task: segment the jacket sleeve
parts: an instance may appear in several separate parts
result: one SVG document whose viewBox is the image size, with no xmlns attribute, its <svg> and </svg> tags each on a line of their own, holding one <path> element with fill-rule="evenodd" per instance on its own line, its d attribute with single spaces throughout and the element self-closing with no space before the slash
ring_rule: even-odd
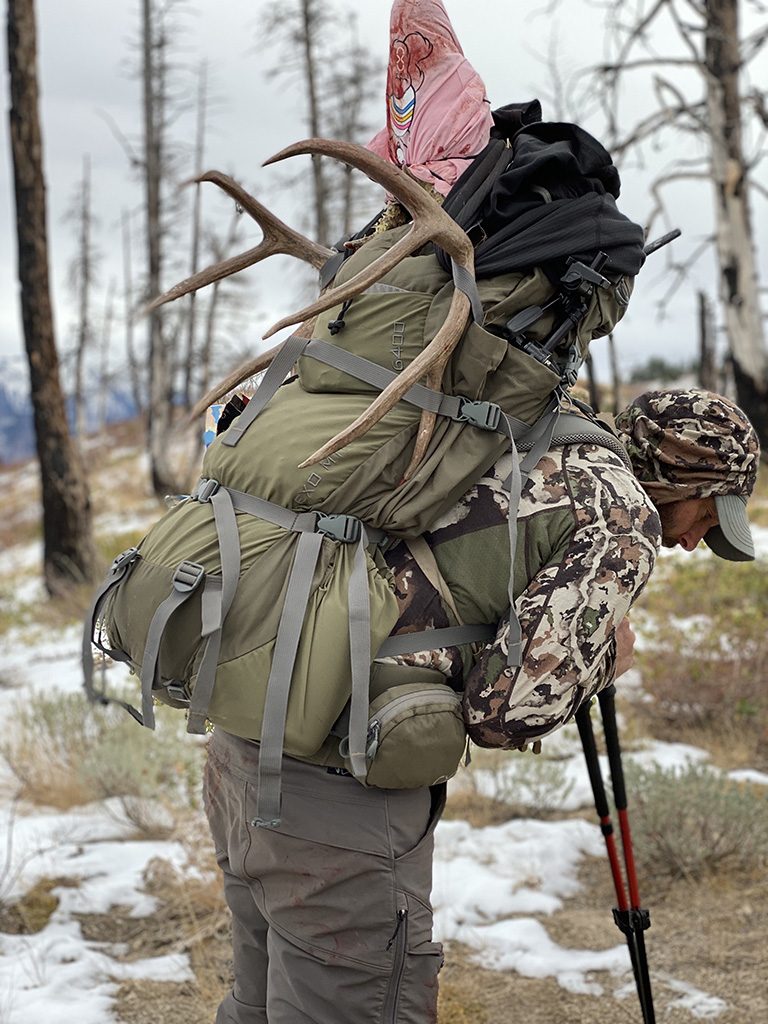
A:
<svg viewBox="0 0 768 1024">
<path fill-rule="evenodd" d="M 615 630 L 643 588 L 653 568 L 660 537 L 659 518 L 627 471 L 611 460 L 585 465 L 579 445 L 564 454 L 562 467 L 574 524 L 573 531 L 555 562 L 545 565 L 532 579 L 516 603 L 524 641 L 521 667 L 507 668 L 508 617 L 500 622 L 495 640 L 481 652 L 465 683 L 464 712 L 470 738 L 480 746 L 514 748 L 550 734 L 570 719 L 584 700 L 612 682 L 615 659 Z"/>
</svg>

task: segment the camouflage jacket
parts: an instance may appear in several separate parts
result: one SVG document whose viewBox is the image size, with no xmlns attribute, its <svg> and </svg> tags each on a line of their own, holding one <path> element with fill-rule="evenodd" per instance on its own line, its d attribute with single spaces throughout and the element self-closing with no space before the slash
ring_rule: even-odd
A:
<svg viewBox="0 0 768 1024">
<path fill-rule="evenodd" d="M 425 535 L 464 623 L 498 623 L 496 639 L 476 653 L 474 665 L 466 672 L 459 649 L 453 648 L 399 657 L 397 663 L 438 669 L 457 690 L 463 687 L 465 716 L 470 737 L 481 746 L 514 748 L 547 735 L 569 720 L 583 701 L 607 685 L 614 677 L 615 629 L 642 590 L 652 570 L 660 540 L 660 523 L 652 504 L 616 454 L 596 444 L 577 444 L 550 451 L 537 465 L 524 488 L 519 511 L 514 593 L 524 641 L 522 666 L 514 670 L 507 667 L 509 552 L 506 495 L 501 485 L 511 470 L 511 456 L 506 455 Z M 430 584 L 403 541 L 386 554 L 395 579 L 401 614 L 394 633 L 452 625 L 437 590 Z"/>
</svg>

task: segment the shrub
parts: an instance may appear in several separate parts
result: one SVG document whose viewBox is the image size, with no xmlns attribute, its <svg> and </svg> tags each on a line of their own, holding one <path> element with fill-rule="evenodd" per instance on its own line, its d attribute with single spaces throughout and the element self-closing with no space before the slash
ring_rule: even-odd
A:
<svg viewBox="0 0 768 1024">
<path fill-rule="evenodd" d="M 645 616 L 643 630 L 647 642 L 637 655 L 645 689 L 655 700 L 646 708 L 652 719 L 677 738 L 678 730 L 691 728 L 712 734 L 716 746 L 734 740 L 736 745 L 728 757 L 737 763 L 768 764 L 768 700 L 765 683 L 765 667 L 768 663 L 768 636 L 764 627 L 768 614 L 768 574 L 765 560 L 738 564 L 699 559 L 662 565 L 660 576 L 652 583 L 641 609 Z"/>
<path fill-rule="evenodd" d="M 464 774 L 475 793 L 509 808 L 509 817 L 521 816 L 545 818 L 561 810 L 567 802 L 573 788 L 573 782 L 568 779 L 566 769 L 562 762 L 531 753 L 473 748 L 471 763 Z"/>
<path fill-rule="evenodd" d="M 149 809 L 146 802 L 159 800 L 170 810 L 197 805 L 202 761 L 202 747 L 186 735 L 183 715 L 166 708 L 157 708 L 157 733 L 141 728 L 118 706 L 91 706 L 82 694 L 50 693 L 32 695 L 17 706 L 7 737 L 0 740 L 0 753 L 20 783 L 23 798 L 62 809 L 110 797 L 120 797 L 126 814 L 140 830 L 157 832 L 162 818 Z"/>
<path fill-rule="evenodd" d="M 768 864 L 768 794 L 763 787 L 735 782 L 710 767 L 689 764 L 681 768 L 643 768 L 627 763 L 626 770 L 628 791 L 630 795 L 633 845 L 637 861 L 645 872 L 673 878 L 701 879 L 721 871 L 753 872 Z"/>
</svg>

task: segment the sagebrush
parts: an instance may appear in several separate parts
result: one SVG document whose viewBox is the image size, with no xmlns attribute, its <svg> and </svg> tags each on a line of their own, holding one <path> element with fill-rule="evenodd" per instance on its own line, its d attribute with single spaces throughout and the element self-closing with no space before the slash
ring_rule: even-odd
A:
<svg viewBox="0 0 768 1024">
<path fill-rule="evenodd" d="M 626 767 L 627 786 L 631 796 L 632 832 L 635 855 L 644 872 L 649 875 L 700 880 L 720 872 L 760 872 L 768 865 L 768 792 L 765 787 L 734 781 L 711 767 L 691 764 L 676 768 L 642 768 L 628 763 Z"/>
<path fill-rule="evenodd" d="M 55 692 L 34 694 L 19 703 L 10 717 L 10 726 L 0 744 L 0 753 L 21 785 L 22 798 L 62 809 L 112 797 L 121 798 L 127 816 L 143 831 L 157 831 L 163 823 L 144 801 L 159 801 L 174 812 L 198 805 L 203 754 L 201 745 L 186 735 L 183 716 L 168 709 L 158 708 L 156 733 L 140 727 L 121 707 L 92 705 L 80 694 Z"/>
<path fill-rule="evenodd" d="M 714 746 L 729 747 L 728 760 L 754 767 L 768 766 L 768 689 L 765 684 L 768 662 L 768 562 L 764 559 L 749 563 L 731 563 L 702 559 L 665 565 L 647 593 L 640 618 L 647 642 L 637 656 L 645 691 L 654 699 L 643 707 L 657 735 L 675 740 L 682 733 L 710 734 Z"/>
</svg>

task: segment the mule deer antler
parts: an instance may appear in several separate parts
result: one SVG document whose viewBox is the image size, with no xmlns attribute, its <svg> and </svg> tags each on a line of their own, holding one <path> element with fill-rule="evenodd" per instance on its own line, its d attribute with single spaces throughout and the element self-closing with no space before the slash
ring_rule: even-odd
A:
<svg viewBox="0 0 768 1024">
<path fill-rule="evenodd" d="M 328 290 L 313 304 L 279 321 L 263 335 L 267 338 L 284 327 L 303 321 L 363 292 L 428 241 L 433 241 L 446 251 L 456 263 L 474 276 L 473 247 L 467 235 L 408 174 L 362 147 L 345 142 L 311 139 L 288 147 L 264 163 L 269 164 L 300 154 L 318 154 L 331 156 L 365 172 L 368 177 L 386 187 L 412 215 L 413 222 L 407 234 L 375 261 L 344 284 Z M 426 375 L 428 386 L 438 391 L 449 357 L 463 334 L 470 307 L 470 298 L 457 289 L 454 294 L 446 321 L 426 348 L 375 400 L 365 413 L 302 463 L 302 467 L 313 465 L 363 435 L 397 403 L 413 384 Z M 410 477 L 426 452 L 435 425 L 435 414 L 424 411 L 422 415 L 412 458 L 403 479 Z"/>
<path fill-rule="evenodd" d="M 189 183 L 208 182 L 215 184 L 236 201 L 261 227 L 263 234 L 262 240 L 256 247 L 217 263 L 185 279 L 149 303 L 143 311 L 147 313 L 165 304 L 249 267 L 275 254 L 294 255 L 318 269 L 333 255 L 333 251 L 312 241 L 289 227 L 272 213 L 227 174 L 214 170 L 210 170 L 193 179 Z"/>
</svg>

